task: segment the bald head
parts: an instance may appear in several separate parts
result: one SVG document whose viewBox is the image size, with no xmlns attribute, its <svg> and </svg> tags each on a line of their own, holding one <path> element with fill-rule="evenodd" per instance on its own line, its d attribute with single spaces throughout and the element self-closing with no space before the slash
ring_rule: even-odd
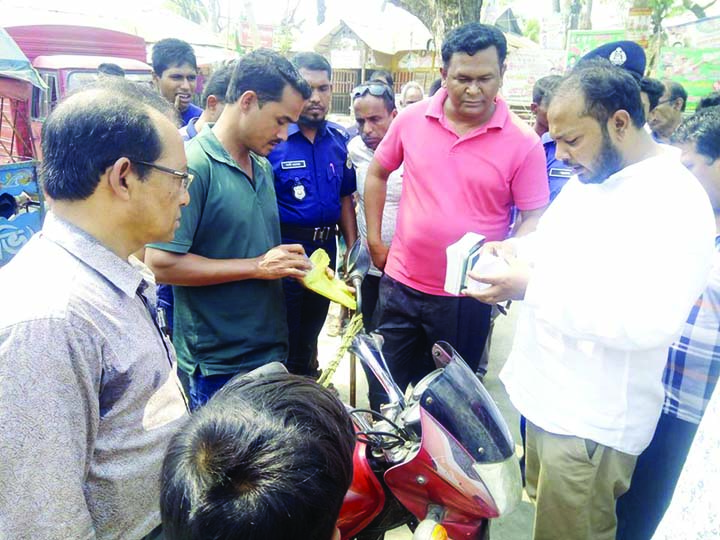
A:
<svg viewBox="0 0 720 540">
<path fill-rule="evenodd" d="M 176 112 L 157 93 L 136 83 L 119 79 L 104 82 L 85 90 L 73 94 L 58 105 L 45 122 L 42 133 L 43 162 L 42 177 L 45 191 L 54 200 L 78 201 L 86 199 L 93 194 L 103 173 L 121 157 L 126 157 L 135 162 L 139 161 L 154 162 L 163 152 L 163 142 L 158 130 L 159 124 L 176 125 Z M 137 170 L 141 177 L 147 172 L 145 167 L 138 165 Z"/>
</svg>

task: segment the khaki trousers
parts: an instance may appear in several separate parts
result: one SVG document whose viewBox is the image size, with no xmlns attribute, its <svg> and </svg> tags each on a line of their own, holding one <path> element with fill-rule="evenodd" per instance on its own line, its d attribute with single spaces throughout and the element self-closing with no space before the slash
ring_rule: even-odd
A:
<svg viewBox="0 0 720 540">
<path fill-rule="evenodd" d="M 526 447 L 526 487 L 528 495 L 536 504 L 533 539 L 538 540 L 615 540 L 617 522 L 615 510 L 616 499 L 628 490 L 637 458 L 591 441 L 577 437 L 557 435 L 544 431 L 528 421 Z"/>
</svg>

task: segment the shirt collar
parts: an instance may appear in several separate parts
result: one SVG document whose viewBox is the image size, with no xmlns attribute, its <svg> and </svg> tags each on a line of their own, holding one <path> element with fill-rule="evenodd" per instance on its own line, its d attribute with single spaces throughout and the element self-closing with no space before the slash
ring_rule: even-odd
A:
<svg viewBox="0 0 720 540">
<path fill-rule="evenodd" d="M 141 271 L 126 260 L 123 260 L 103 245 L 95 238 L 83 230 L 68 222 L 58 217 L 53 212 L 48 212 L 45 219 L 41 235 L 64 249 L 83 263 L 92 268 L 129 297 L 134 297 L 140 288 L 145 289 L 148 285 Z"/>
<path fill-rule="evenodd" d="M 192 140 L 197 140 L 207 154 L 214 160 L 225 164 L 236 169 L 245 174 L 242 170 L 239 165 L 229 153 L 218 139 L 212 130 L 212 125 L 206 124 L 202 129 L 199 135 Z M 258 157 L 253 151 L 249 152 L 254 171 L 259 165 L 259 161 Z"/>
<path fill-rule="evenodd" d="M 198 117 L 191 119 L 186 126 L 186 130 L 187 134 L 189 137 L 191 139 L 198 135 L 198 132 L 196 128 L 195 124 L 199 117 Z"/>
<path fill-rule="evenodd" d="M 289 124 L 288 131 L 288 137 L 292 136 L 298 133 L 301 133 L 299 125 L 297 123 Z M 316 137 L 324 136 L 327 131 L 327 121 L 323 121 L 321 125 L 318 127 Z"/>
<path fill-rule="evenodd" d="M 496 106 L 493 114 L 487 122 L 472 131 L 471 135 L 481 132 L 484 132 L 494 128 L 500 129 L 504 127 L 509 117 L 509 111 L 505 102 L 500 96 L 496 96 L 495 101 Z M 431 99 L 427 107 L 425 115 L 428 117 L 437 118 L 441 124 L 445 125 L 446 121 L 444 110 L 444 104 L 448 96 L 446 88 L 440 88 L 436 94 Z"/>
</svg>

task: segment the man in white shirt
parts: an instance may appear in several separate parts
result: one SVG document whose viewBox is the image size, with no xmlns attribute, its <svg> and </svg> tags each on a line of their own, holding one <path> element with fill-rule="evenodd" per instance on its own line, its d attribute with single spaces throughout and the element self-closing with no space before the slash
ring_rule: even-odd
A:
<svg viewBox="0 0 720 540">
<path fill-rule="evenodd" d="M 690 308 L 704 287 L 712 261 L 715 231 L 713 213 L 705 191 L 681 163 L 655 143 L 642 127 L 645 121 L 638 84 L 627 72 L 604 61 L 593 61 L 575 69 L 556 89 L 548 110 L 550 134 L 557 143 L 557 156 L 573 168 L 574 175 L 541 220 L 534 235 L 487 246 L 490 250 L 505 257 L 509 269 L 501 275 L 481 277 L 492 286 L 474 297 L 489 303 L 513 298 L 526 300 L 518 322 L 513 350 L 500 376 L 514 405 L 528 420 L 526 451 L 527 492 L 537 503 L 534 540 L 614 540 L 616 527 L 615 500 L 627 490 L 638 454 L 649 444 L 662 407 L 664 395 L 662 379 L 668 347 L 678 334 Z"/>
<path fill-rule="evenodd" d="M 359 134 L 348 142 L 348 154 L 356 170 L 358 202 L 357 217 L 358 231 L 361 239 L 367 243 L 367 230 L 364 201 L 366 175 L 376 149 L 384 137 L 397 114 L 393 90 L 382 82 L 371 81 L 354 88 L 351 94 L 353 108 Z M 394 235 L 402 186 L 402 166 L 390 174 L 388 179 L 386 200 L 383 211 L 381 236 L 384 243 L 389 246 Z M 369 332 L 375 329 L 373 315 L 379 296 L 379 287 L 382 271 L 372 266 L 362 285 L 362 312 L 365 329 Z M 366 370 L 368 380 L 370 405 L 373 410 L 379 410 L 385 394 L 376 377 Z"/>
</svg>

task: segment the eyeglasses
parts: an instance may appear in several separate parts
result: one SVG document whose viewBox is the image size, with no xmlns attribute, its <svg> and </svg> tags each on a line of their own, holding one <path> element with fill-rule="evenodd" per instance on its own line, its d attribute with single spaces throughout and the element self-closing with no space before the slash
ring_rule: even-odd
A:
<svg viewBox="0 0 720 540">
<path fill-rule="evenodd" d="M 177 170 L 153 163 L 139 160 L 135 160 L 135 163 L 147 166 L 172 175 L 181 179 L 181 186 L 183 190 L 187 190 L 194 179 L 194 175 L 185 171 L 181 171 Z"/>
<path fill-rule="evenodd" d="M 394 99 L 394 93 L 390 87 L 381 83 L 369 83 L 360 85 L 353 89 L 350 96 L 354 99 L 369 93 L 374 96 L 379 97 L 386 94 L 389 98 Z"/>
</svg>

